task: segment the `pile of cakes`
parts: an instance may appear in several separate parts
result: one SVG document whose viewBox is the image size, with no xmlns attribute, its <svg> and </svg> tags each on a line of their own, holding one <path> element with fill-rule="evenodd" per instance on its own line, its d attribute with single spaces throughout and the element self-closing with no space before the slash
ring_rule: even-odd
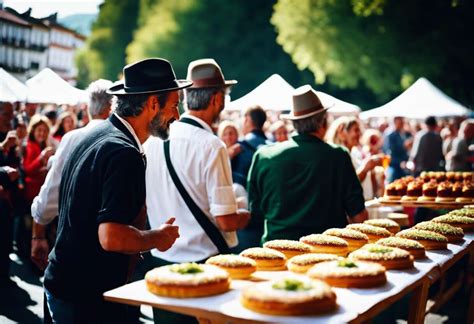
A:
<svg viewBox="0 0 474 324">
<path fill-rule="evenodd" d="M 430 221 L 418 223 L 411 228 L 400 231 L 400 226 L 391 219 L 370 219 L 361 224 L 351 224 L 344 228 L 329 228 L 321 234 L 312 234 L 304 236 L 297 240 L 278 239 L 266 242 L 262 247 L 255 247 L 244 250 L 238 255 L 219 255 L 211 257 L 204 264 L 186 263 L 165 266 L 153 269 L 146 274 L 145 281 L 149 291 L 160 296 L 179 298 L 201 297 L 225 293 L 230 289 L 231 280 L 240 280 L 263 281 L 259 276 L 252 277 L 255 271 L 290 271 L 281 275 L 275 276 L 276 280 L 249 283 L 242 291 L 240 301 L 243 306 L 258 313 L 276 315 L 308 315 L 334 311 L 337 307 L 336 296 L 331 287 L 352 288 L 372 288 L 385 285 L 387 281 L 386 270 L 407 270 L 414 267 L 414 260 L 426 258 L 426 250 L 440 250 L 447 249 L 449 244 L 458 244 L 464 242 L 464 232 L 474 231 L 474 209 L 463 208 L 435 218 Z M 450 187 L 446 181 L 453 179 L 467 180 L 464 173 L 425 173 L 418 179 L 409 179 L 406 195 L 413 197 L 421 193 L 431 197 L 435 182 L 439 183 L 436 188 L 436 199 L 445 195 L 439 191 Z M 420 180 L 426 180 L 422 185 L 428 192 L 423 189 L 419 192 Z"/>
<path fill-rule="evenodd" d="M 417 202 L 430 202 L 447 203 L 451 202 L 466 203 L 474 202 L 474 189 L 473 172 L 423 172 L 416 178 L 409 176 L 396 180 L 392 183 L 386 186 L 383 199 L 387 201 Z"/>
</svg>

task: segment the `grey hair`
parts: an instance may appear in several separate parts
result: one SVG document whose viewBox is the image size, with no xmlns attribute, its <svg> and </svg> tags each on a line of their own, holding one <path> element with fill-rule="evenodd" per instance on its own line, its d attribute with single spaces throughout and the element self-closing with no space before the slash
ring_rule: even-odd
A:
<svg viewBox="0 0 474 324">
<path fill-rule="evenodd" d="M 112 81 L 100 79 L 93 82 L 88 86 L 87 90 L 89 98 L 88 109 L 91 116 L 93 117 L 101 115 L 108 106 L 109 103 L 111 102 L 112 96 L 105 91 L 113 85 Z"/>
<path fill-rule="evenodd" d="M 132 117 L 139 116 L 143 111 L 146 103 L 149 97 L 153 96 L 157 97 L 159 103 L 160 109 L 165 106 L 168 96 L 168 92 L 162 93 L 151 93 L 131 95 L 120 95 L 113 98 L 113 108 L 115 113 L 122 117 Z"/>
<path fill-rule="evenodd" d="M 292 122 L 295 128 L 299 134 L 308 134 L 316 132 L 316 131 L 327 126 L 327 112 L 325 111 L 312 116 L 310 116 L 310 117 L 298 120 L 292 120 Z"/>
<path fill-rule="evenodd" d="M 217 87 L 212 87 L 210 88 L 186 88 L 185 92 L 187 107 L 190 110 L 206 110 L 210 103 L 210 100 L 213 95 L 219 91 L 224 91 L 223 88 Z"/>
</svg>

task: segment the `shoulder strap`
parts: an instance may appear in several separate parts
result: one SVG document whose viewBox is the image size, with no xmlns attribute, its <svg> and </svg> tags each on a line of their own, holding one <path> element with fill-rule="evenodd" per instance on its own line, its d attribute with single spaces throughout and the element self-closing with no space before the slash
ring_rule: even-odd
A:
<svg viewBox="0 0 474 324">
<path fill-rule="evenodd" d="M 190 118 L 184 117 L 179 120 L 179 121 L 183 123 L 189 124 L 199 128 L 204 129 L 204 127 L 198 122 Z"/>
<path fill-rule="evenodd" d="M 164 153 L 167 166 L 171 177 L 175 185 L 186 204 L 189 209 L 199 224 L 208 236 L 213 243 L 217 248 L 220 254 L 227 254 L 231 252 L 226 242 L 221 233 L 218 229 L 209 219 L 204 213 L 196 204 L 193 200 L 189 195 L 176 173 L 171 161 L 170 156 L 170 140 L 164 142 Z"/>
</svg>

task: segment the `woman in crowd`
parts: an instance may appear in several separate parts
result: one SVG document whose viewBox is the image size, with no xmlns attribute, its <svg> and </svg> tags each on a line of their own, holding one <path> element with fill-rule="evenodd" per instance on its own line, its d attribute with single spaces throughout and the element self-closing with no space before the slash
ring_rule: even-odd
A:
<svg viewBox="0 0 474 324">
<path fill-rule="evenodd" d="M 76 117 L 75 115 L 69 112 L 64 112 L 59 115 L 56 124 L 52 132 L 52 135 L 55 140 L 59 143 L 64 135 L 68 132 L 76 128 L 77 124 Z"/>
<path fill-rule="evenodd" d="M 275 142 L 283 142 L 288 140 L 288 130 L 285 123 L 283 121 L 279 120 L 272 124 L 270 128 L 270 132 L 272 133 L 274 143 Z"/>
<path fill-rule="evenodd" d="M 364 191 L 364 196 L 366 200 L 373 199 L 380 190 L 379 189 L 381 182 L 374 169 L 382 164 L 382 155 L 374 155 L 364 154 L 360 146 L 361 130 L 359 121 L 354 117 L 344 117 L 337 118 L 330 126 L 327 133 L 326 140 L 330 143 L 343 146 L 347 148 L 351 155 L 351 159 Z"/>
<path fill-rule="evenodd" d="M 48 141 L 50 129 L 49 121 L 45 116 L 35 115 L 31 120 L 28 127 L 28 138 L 24 156 L 23 167 L 25 174 L 25 197 L 28 205 L 30 205 L 33 199 L 39 192 L 41 186 L 45 179 L 47 171 L 46 167 L 49 159 L 54 153 L 54 152 Z"/>
</svg>

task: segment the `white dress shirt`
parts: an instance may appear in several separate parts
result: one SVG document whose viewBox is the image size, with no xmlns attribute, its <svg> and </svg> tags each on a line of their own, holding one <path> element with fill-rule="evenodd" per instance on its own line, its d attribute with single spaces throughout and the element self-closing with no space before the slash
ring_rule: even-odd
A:
<svg viewBox="0 0 474 324">
<path fill-rule="evenodd" d="M 33 218 L 37 223 L 45 225 L 50 223 L 54 218 L 58 216 L 58 211 L 59 189 L 61 179 L 61 175 L 66 161 L 69 155 L 85 135 L 94 127 L 104 121 L 103 120 L 97 119 L 92 119 L 85 127 L 68 132 L 63 137 L 55 154 L 50 159 L 52 162 L 49 171 L 37 197 L 34 198 L 31 208 L 31 213 Z"/>
<path fill-rule="evenodd" d="M 193 116 L 185 116 L 196 121 L 205 129 L 181 122 L 173 122 L 170 127 L 170 159 L 178 176 L 189 195 L 215 225 L 215 217 L 237 212 L 237 205 L 232 186 L 232 177 L 229 157 L 225 146 L 219 138 L 213 134 L 211 128 L 202 120 Z M 152 228 L 157 228 L 171 217 L 176 217 L 175 224 L 179 226 L 180 236 L 169 250 L 163 252 L 152 250 L 153 255 L 170 262 L 200 261 L 219 252 L 191 213 L 175 186 L 167 168 L 164 153 L 162 140 L 151 136 L 144 145 L 148 163 L 146 171 L 146 199 L 149 222 Z M 237 246 L 237 238 L 235 232 L 221 232 L 230 247 Z"/>
</svg>

